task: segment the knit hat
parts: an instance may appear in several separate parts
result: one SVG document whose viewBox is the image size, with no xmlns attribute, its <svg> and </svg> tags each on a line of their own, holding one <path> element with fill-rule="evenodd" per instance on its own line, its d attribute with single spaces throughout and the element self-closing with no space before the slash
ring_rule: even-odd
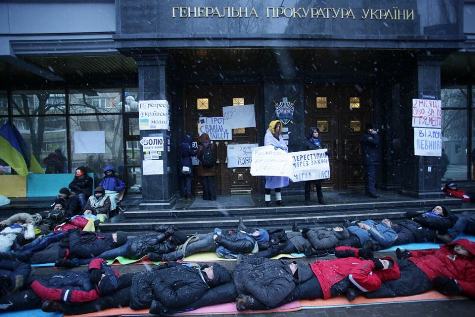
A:
<svg viewBox="0 0 475 317">
<path fill-rule="evenodd" d="M 105 296 L 114 292 L 118 287 L 118 280 L 116 276 L 112 274 L 108 275 L 106 275 L 99 281 L 98 286 L 99 291 L 101 296 Z"/>
<path fill-rule="evenodd" d="M 257 229 L 253 232 L 252 237 L 260 244 L 269 242 L 269 233 L 264 229 Z M 258 234 L 255 233 L 258 232 Z"/>
<path fill-rule="evenodd" d="M 227 269 L 220 265 L 216 263 L 212 265 L 213 271 L 213 279 L 209 280 L 207 280 L 208 285 L 211 287 L 215 287 L 222 284 L 229 282 L 232 278 L 230 273 L 227 270 Z"/>
<path fill-rule="evenodd" d="M 389 261 L 389 265 L 388 268 L 390 268 L 394 265 L 394 261 L 392 258 L 388 257 L 383 257 L 385 258 L 375 258 L 371 259 L 375 265 L 375 270 L 383 270 L 384 268 L 384 264 L 383 266 L 382 260 L 386 260 Z"/>
<path fill-rule="evenodd" d="M 117 231 L 116 234 L 117 238 L 115 243 L 113 243 L 117 246 L 120 246 L 126 243 L 127 242 L 127 238 L 128 236 L 126 232 L 122 231 Z"/>
<path fill-rule="evenodd" d="M 94 193 L 100 193 L 104 194 L 105 192 L 104 188 L 101 186 L 97 186 L 94 191 Z"/>
<path fill-rule="evenodd" d="M 62 194 L 69 196 L 71 193 L 69 189 L 65 187 L 61 188 L 59 191 L 59 193 Z"/>
</svg>

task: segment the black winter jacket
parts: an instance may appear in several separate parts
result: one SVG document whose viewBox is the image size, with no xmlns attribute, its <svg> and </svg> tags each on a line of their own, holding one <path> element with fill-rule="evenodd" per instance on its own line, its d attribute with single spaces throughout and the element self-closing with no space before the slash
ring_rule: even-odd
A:
<svg viewBox="0 0 475 317">
<path fill-rule="evenodd" d="M 60 198 L 56 198 L 53 204 L 53 206 L 57 204 L 61 204 L 62 205 L 67 217 L 71 217 L 75 215 L 78 215 L 82 213 L 80 202 L 78 196 L 74 195 L 71 195 L 70 197 L 66 199 Z"/>
<path fill-rule="evenodd" d="M 224 233 L 218 237 L 216 241 L 217 245 L 222 246 L 227 249 L 233 253 L 244 254 L 251 253 L 256 245 L 256 241 L 251 237 L 247 234 L 239 231 L 235 232 L 236 231 L 229 231 L 231 232 Z"/>
<path fill-rule="evenodd" d="M 80 231 L 72 231 L 69 235 L 69 240 L 70 258 L 75 258 L 86 259 L 93 258 L 108 250 L 112 249 L 116 247 L 113 241 L 112 234 L 106 233 L 100 233 Z"/>
<path fill-rule="evenodd" d="M 434 230 L 421 226 L 420 224 L 414 221 L 410 220 L 404 220 L 392 226 L 392 227 L 396 232 L 398 236 L 393 245 L 399 245 L 417 242 L 434 242 L 436 239 L 436 234 Z"/>
<path fill-rule="evenodd" d="M 127 250 L 126 257 L 133 259 L 138 259 L 150 253 L 162 254 L 174 251 L 176 248 L 175 244 L 168 240 L 169 234 L 165 233 L 155 233 L 151 234 L 143 235 L 132 238 Z"/>
<path fill-rule="evenodd" d="M 412 218 L 412 220 L 418 223 L 422 226 L 430 229 L 437 230 L 439 234 L 446 234 L 447 230 L 451 228 L 455 222 L 455 217 L 450 215 L 446 216 L 434 217 L 428 216 L 428 212 L 410 211 L 406 213 L 406 218 Z"/>
<path fill-rule="evenodd" d="M 299 232 L 287 232 L 286 234 L 289 241 L 294 245 L 298 252 L 304 253 L 309 252 L 309 251 L 312 247 L 311 243 Z"/>
<path fill-rule="evenodd" d="M 18 260 L 12 256 L 6 254 L 2 254 L 2 258 L 0 258 L 0 277 L 2 278 L 2 282 L 0 286 L 0 297 L 5 294 L 22 288 L 28 279 L 31 271 L 31 265 Z"/>
<path fill-rule="evenodd" d="M 341 231 L 336 231 L 331 228 L 311 228 L 313 229 L 303 230 L 304 235 L 310 242 L 315 250 L 325 250 L 335 248 L 340 240 L 343 240 L 349 238 L 349 231 L 345 228 Z"/>
<path fill-rule="evenodd" d="M 361 145 L 363 157 L 363 163 L 366 165 L 376 164 L 380 162 L 379 148 L 379 135 L 377 134 L 371 134 L 367 132 L 365 133 L 364 133 L 361 139 Z"/>
<path fill-rule="evenodd" d="M 130 307 L 133 309 L 141 309 L 150 307 L 152 300 L 158 300 L 164 307 L 173 308 L 185 307 L 199 300 L 210 288 L 204 280 L 199 267 L 192 267 L 185 265 L 172 264 L 170 267 L 160 268 L 156 268 L 149 272 L 145 272 L 137 274 L 133 277 L 131 291 L 131 300 Z"/>
<path fill-rule="evenodd" d="M 89 176 L 87 174 L 80 177 L 75 176 L 73 180 L 69 185 L 69 187 L 71 191 L 77 194 L 81 193 L 85 194 L 86 197 L 90 196 L 92 193 L 93 179 Z"/>
</svg>

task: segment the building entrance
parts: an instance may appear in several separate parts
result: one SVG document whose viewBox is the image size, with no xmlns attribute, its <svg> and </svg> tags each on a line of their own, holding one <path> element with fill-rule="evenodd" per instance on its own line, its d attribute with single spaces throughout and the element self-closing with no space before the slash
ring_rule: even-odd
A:
<svg viewBox="0 0 475 317">
<path fill-rule="evenodd" d="M 250 168 L 228 168 L 227 151 L 228 144 L 246 144 L 259 143 L 257 136 L 257 132 L 259 128 L 259 120 L 262 111 L 258 97 L 258 87 L 255 85 L 223 85 L 219 86 L 199 85 L 193 85 L 186 88 L 186 102 L 184 112 L 184 123 L 185 131 L 192 134 L 195 140 L 198 140 L 198 123 L 200 117 L 222 117 L 222 106 L 237 106 L 250 104 L 254 104 L 257 127 L 251 128 L 233 129 L 232 134 L 232 140 L 217 140 L 213 141 L 217 149 L 217 169 L 216 182 L 218 195 L 224 195 L 242 193 L 250 193 L 257 190 L 259 178 L 250 176 Z M 195 192 L 202 192 L 202 187 L 195 171 L 193 180 Z"/>
<path fill-rule="evenodd" d="M 365 124 L 371 122 L 372 98 L 372 91 L 366 87 L 358 85 L 351 86 L 331 85 L 318 85 L 310 84 L 305 87 L 306 110 L 305 123 L 306 129 L 313 126 L 320 129 L 320 137 L 328 149 L 329 153 L 331 172 L 331 179 L 325 182 L 325 185 L 338 189 L 361 186 L 363 182 L 363 170 L 361 156 L 360 139 L 364 131 Z"/>
</svg>

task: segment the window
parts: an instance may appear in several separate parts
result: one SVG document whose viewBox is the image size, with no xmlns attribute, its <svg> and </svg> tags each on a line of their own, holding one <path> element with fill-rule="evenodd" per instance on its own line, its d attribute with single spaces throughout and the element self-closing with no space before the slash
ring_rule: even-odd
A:
<svg viewBox="0 0 475 317">
<path fill-rule="evenodd" d="M 442 141 L 443 153 L 441 159 L 442 181 L 454 180 L 467 180 L 467 144 L 468 140 L 467 135 L 467 126 L 468 122 L 467 115 L 467 88 L 455 87 L 453 88 L 442 89 L 441 93 L 442 107 L 442 130 L 443 136 Z"/>
<path fill-rule="evenodd" d="M 127 112 L 137 112 L 138 110 L 138 100 L 139 102 L 138 95 L 138 90 L 133 88 L 129 88 L 125 89 L 125 107 L 124 111 Z"/>
<path fill-rule="evenodd" d="M 316 105 L 317 109 L 320 109 L 327 108 L 327 97 L 316 97 Z"/>
<path fill-rule="evenodd" d="M 85 89 L 87 90 L 72 91 L 69 97 L 70 109 L 70 113 L 75 114 L 104 113 L 119 113 L 122 111 L 121 94 L 120 90 L 101 90 Z"/>
<path fill-rule="evenodd" d="M 233 98 L 233 106 L 245 105 L 245 99 L 243 98 Z M 244 128 L 235 128 L 237 129 L 233 129 L 233 134 L 236 135 L 241 135 L 246 133 L 246 129 Z"/>
<path fill-rule="evenodd" d="M 197 101 L 197 109 L 200 110 L 208 110 L 209 108 L 209 99 L 207 98 L 198 98 Z"/>
<path fill-rule="evenodd" d="M 12 96 L 13 115 L 31 116 L 51 114 L 65 114 L 65 93 L 62 91 L 13 91 Z"/>
<path fill-rule="evenodd" d="M 320 131 L 322 133 L 327 133 L 329 130 L 329 125 L 328 121 L 324 120 L 319 121 L 321 120 L 317 121 L 317 127 Z"/>
<path fill-rule="evenodd" d="M 350 121 L 350 128 L 351 132 L 356 133 L 362 132 L 361 131 L 361 121 L 356 120 L 352 121 L 354 120 Z"/>
<path fill-rule="evenodd" d="M 349 99 L 350 105 L 350 110 L 357 109 L 361 108 L 360 107 L 360 98 L 358 97 L 350 97 L 350 101 Z"/>
</svg>

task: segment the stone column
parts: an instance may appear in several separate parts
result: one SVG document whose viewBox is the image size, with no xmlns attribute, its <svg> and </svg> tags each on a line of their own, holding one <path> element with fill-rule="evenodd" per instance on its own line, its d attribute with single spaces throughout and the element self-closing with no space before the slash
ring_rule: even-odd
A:
<svg viewBox="0 0 475 317">
<path fill-rule="evenodd" d="M 161 159 L 163 159 L 163 175 L 142 175 L 142 193 L 143 201 L 140 206 L 148 209 L 165 208 L 172 206 L 175 201 L 175 190 L 172 185 L 174 183 L 172 179 L 174 168 L 170 159 L 172 156 L 170 145 L 170 131 L 164 130 L 140 130 L 140 137 L 163 136 L 165 143 Z M 166 74 L 167 54 L 158 54 L 155 55 L 135 57 L 138 66 L 139 94 L 139 100 L 168 100 L 167 95 Z M 170 104 L 170 119 L 172 110 L 171 109 L 173 105 Z M 170 130 L 172 130 L 172 120 L 170 120 Z M 143 161 L 143 151 L 141 155 Z"/>
<path fill-rule="evenodd" d="M 404 165 L 403 172 L 404 176 L 402 179 L 402 191 L 407 194 L 421 198 L 429 198 L 442 196 L 440 188 L 441 186 L 441 172 L 440 157 L 423 157 L 414 155 L 413 135 L 414 131 L 412 127 L 412 98 L 428 99 L 441 99 L 441 58 L 438 56 L 424 56 L 417 59 L 417 72 L 415 78 L 415 86 L 411 98 L 404 99 L 404 117 L 406 122 L 403 126 L 406 130 L 406 151 L 408 165 Z"/>
</svg>

